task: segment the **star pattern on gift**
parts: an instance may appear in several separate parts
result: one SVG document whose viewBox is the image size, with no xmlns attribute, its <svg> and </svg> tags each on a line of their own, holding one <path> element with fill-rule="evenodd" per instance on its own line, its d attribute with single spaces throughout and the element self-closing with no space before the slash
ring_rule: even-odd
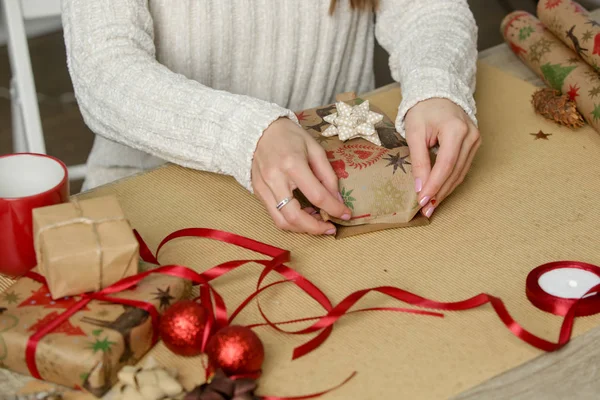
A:
<svg viewBox="0 0 600 400">
<path fill-rule="evenodd" d="M 307 117 L 304 111 L 300 112 L 295 114 L 298 120 L 298 121 L 302 121 L 306 120 Z"/>
<path fill-rule="evenodd" d="M 6 291 L 2 296 L 2 301 L 4 301 L 8 303 L 9 304 L 14 304 L 18 302 L 19 302 L 20 298 L 18 294 L 17 294 L 13 291 Z"/>
<path fill-rule="evenodd" d="M 584 24 L 588 24 L 592 26 L 593 27 L 600 27 L 600 23 L 593 19 L 588 19 L 588 21 Z"/>
<path fill-rule="evenodd" d="M 386 158 L 383 159 L 389 162 L 386 166 L 393 166 L 393 173 L 394 175 L 397 170 L 399 168 L 406 174 L 407 172 L 404 167 L 404 165 L 411 165 L 411 163 L 405 160 L 410 156 L 408 156 L 400 157 L 400 152 L 395 155 L 391 154 Z"/>
<path fill-rule="evenodd" d="M 160 302 L 159 308 L 164 309 L 170 306 L 171 305 L 171 301 L 175 299 L 175 297 L 171 295 L 170 294 L 170 287 L 166 287 L 168 288 L 164 290 L 157 288 L 157 292 L 151 294 L 155 296 L 153 300 L 159 300 Z"/>
<path fill-rule="evenodd" d="M 593 36 L 593 32 L 589 30 L 587 30 L 582 36 L 582 41 L 585 43 L 589 41 Z"/>
<path fill-rule="evenodd" d="M 353 189 L 347 190 L 346 188 L 342 188 L 341 192 L 340 193 L 344 202 L 350 209 L 354 211 L 354 203 L 356 200 L 352 195 Z"/>
<path fill-rule="evenodd" d="M 101 351 L 105 353 L 109 352 L 116 343 L 108 340 L 108 337 L 106 337 L 102 340 L 96 339 L 95 343 L 90 343 L 90 344 L 89 348 L 93 350 L 94 353 Z"/>
<path fill-rule="evenodd" d="M 594 98 L 600 95 L 600 86 L 595 86 L 597 87 L 594 87 L 588 91 L 588 94 L 590 98 Z"/>
<path fill-rule="evenodd" d="M 595 122 L 600 119 L 600 104 L 596 104 L 594 105 L 594 109 L 591 113 L 592 116 L 594 121 Z"/>
<path fill-rule="evenodd" d="M 576 84 L 575 86 L 571 85 L 569 85 L 568 95 L 570 100 L 575 101 L 579 94 L 580 87 Z"/>
<path fill-rule="evenodd" d="M 530 133 L 530 135 L 534 136 L 534 140 L 542 139 L 545 140 L 550 140 L 547 138 L 553 134 L 546 134 L 541 130 L 537 133 Z"/>
<path fill-rule="evenodd" d="M 520 41 L 524 41 L 525 40 L 531 36 L 531 34 L 535 32 L 535 29 L 531 26 L 523 26 L 519 31 L 519 39 Z"/>
<path fill-rule="evenodd" d="M 383 120 L 383 115 L 370 111 L 369 105 L 369 101 L 365 101 L 360 104 L 355 106 L 351 106 L 343 102 L 336 102 L 336 108 L 337 112 L 324 117 L 323 120 L 331 125 L 321 134 L 326 137 L 338 136 L 341 141 L 345 141 L 360 137 L 376 145 L 380 146 L 381 142 L 374 126 Z"/>
</svg>

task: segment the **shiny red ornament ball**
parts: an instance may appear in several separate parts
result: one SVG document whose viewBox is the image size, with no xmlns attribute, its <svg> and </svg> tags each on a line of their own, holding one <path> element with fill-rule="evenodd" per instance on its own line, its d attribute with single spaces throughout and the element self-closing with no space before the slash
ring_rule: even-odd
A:
<svg viewBox="0 0 600 400">
<path fill-rule="evenodd" d="M 227 376 L 252 374 L 260 372 L 264 359 L 264 347 L 258 336 L 248 327 L 234 325 L 225 327 L 216 332 L 208 341 L 205 351 L 208 357 L 210 365 L 215 370 L 220 368 Z"/>
<path fill-rule="evenodd" d="M 184 356 L 195 356 L 202 352 L 201 346 L 208 315 L 206 309 L 201 305 L 193 301 L 185 300 L 176 303 L 169 307 L 161 318 L 159 328 L 160 335 L 167 348 L 176 354 Z"/>
</svg>

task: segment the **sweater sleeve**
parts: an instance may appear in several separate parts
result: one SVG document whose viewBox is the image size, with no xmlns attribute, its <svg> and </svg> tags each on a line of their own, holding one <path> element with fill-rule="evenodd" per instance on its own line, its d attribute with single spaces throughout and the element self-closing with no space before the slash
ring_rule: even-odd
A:
<svg viewBox="0 0 600 400">
<path fill-rule="evenodd" d="M 393 79 L 401 84 L 403 98 L 400 105 L 396 125 L 397 130 L 404 136 L 404 118 L 409 109 L 419 102 L 431 98 L 446 98 L 463 108 L 476 125 L 476 107 L 473 96 L 475 88 L 477 53 L 477 27 L 466 0 L 382 0 L 377 16 L 376 35 L 379 42 L 390 55 L 390 67 Z"/>
<path fill-rule="evenodd" d="M 63 23 L 68 65 L 78 103 L 86 124 L 97 134 L 171 162 L 187 167 L 230 175 L 251 191 L 251 166 L 255 147 L 263 132 L 273 121 L 281 117 L 288 117 L 297 123 L 296 114 L 275 104 L 254 98 L 212 89 L 172 71 L 158 62 L 155 57 L 153 22 L 146 0 L 63 0 Z"/>
</svg>

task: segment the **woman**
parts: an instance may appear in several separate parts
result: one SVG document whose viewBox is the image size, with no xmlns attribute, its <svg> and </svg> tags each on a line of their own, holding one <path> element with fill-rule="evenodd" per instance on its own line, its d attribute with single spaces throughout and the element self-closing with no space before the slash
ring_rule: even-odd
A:
<svg viewBox="0 0 600 400">
<path fill-rule="evenodd" d="M 339 196 L 336 177 L 321 147 L 298 125 L 294 111 L 331 103 L 336 93 L 352 91 L 361 93 L 374 89 L 372 61 L 375 36 L 390 55 L 391 76 L 402 85 L 403 97 L 396 123 L 397 130 L 404 135 L 410 147 L 415 185 L 423 212 L 428 217 L 465 177 L 481 139 L 476 127 L 474 99 L 477 29 L 466 0 L 331 0 L 188 0 L 63 0 L 63 19 L 68 63 L 80 109 L 89 127 L 98 135 L 88 161 L 87 189 L 167 161 L 189 167 L 233 176 L 260 199 L 279 228 L 314 234 L 335 234 L 335 228 L 302 208 L 291 194 L 298 187 L 311 202 L 336 217 L 349 220 L 351 212 Z M 431 167 L 428 148 L 440 144 L 436 164 Z"/>
</svg>

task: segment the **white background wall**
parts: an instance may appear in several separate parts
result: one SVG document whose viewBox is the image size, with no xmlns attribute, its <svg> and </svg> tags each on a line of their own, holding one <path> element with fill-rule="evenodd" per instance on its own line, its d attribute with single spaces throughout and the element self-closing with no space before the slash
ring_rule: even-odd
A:
<svg viewBox="0 0 600 400">
<path fill-rule="evenodd" d="M 45 18 L 37 20 L 31 21 L 26 22 L 26 28 L 29 37 L 32 37 L 54 31 L 59 30 L 61 26 L 60 17 L 54 18 Z M 5 21 L 1 10 L 0 13 L 0 46 L 6 45 L 6 38 Z"/>
</svg>

